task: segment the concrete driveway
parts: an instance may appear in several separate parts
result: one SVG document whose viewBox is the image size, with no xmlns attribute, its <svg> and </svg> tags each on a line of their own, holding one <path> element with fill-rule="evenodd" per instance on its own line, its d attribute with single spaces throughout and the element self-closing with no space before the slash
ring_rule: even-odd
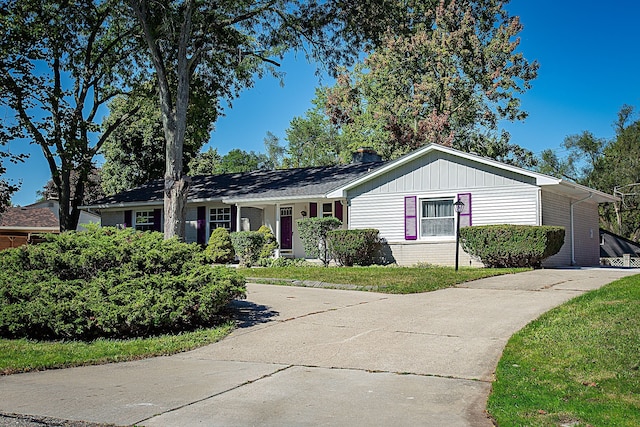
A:
<svg viewBox="0 0 640 427">
<path fill-rule="evenodd" d="M 582 293 L 638 271 L 607 269 L 569 269 L 565 270 L 541 270 L 480 280 L 458 287 L 424 294 L 394 295 L 352 291 L 248 284 L 248 299 L 236 304 L 241 314 L 240 327 L 223 341 L 191 352 L 133 362 L 32 373 L 0 377 L 0 412 L 121 425 L 170 426 L 202 425 L 211 426 L 411 425 L 434 426 L 492 426 L 484 411 L 496 364 L 509 337 L 540 314 Z M 9 425 L 13 419 L 0 416 L 0 425 Z"/>
</svg>

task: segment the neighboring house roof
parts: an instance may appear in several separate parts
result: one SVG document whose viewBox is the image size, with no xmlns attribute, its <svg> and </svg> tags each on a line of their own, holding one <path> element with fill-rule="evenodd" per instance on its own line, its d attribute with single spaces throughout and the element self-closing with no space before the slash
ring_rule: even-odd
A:
<svg viewBox="0 0 640 427">
<path fill-rule="evenodd" d="M 275 170 L 263 170 L 241 173 L 214 175 L 201 175 L 192 177 L 188 198 L 188 202 L 222 201 L 226 203 L 259 202 L 272 202 L 278 200 L 312 199 L 325 196 L 329 192 L 381 166 L 384 162 L 371 162 L 334 166 Z M 103 208 L 119 206 L 162 204 L 164 196 L 164 180 L 160 179 L 97 201 L 89 207 L 94 208 Z"/>
<path fill-rule="evenodd" d="M 51 210 L 47 208 L 11 207 L 9 207 L 4 213 L 0 215 L 0 230 L 40 232 L 59 231 L 59 224 L 58 220 Z"/>
<path fill-rule="evenodd" d="M 603 229 L 600 229 L 601 244 L 600 245 L 600 258 L 620 257 L 627 253 L 635 256 L 640 256 L 640 243 L 630 240 Z"/>
<path fill-rule="evenodd" d="M 395 169 L 431 152 L 439 152 L 466 159 L 503 170 L 513 172 L 528 177 L 533 178 L 538 186 L 554 189 L 561 193 L 580 198 L 590 198 L 599 203 L 619 201 L 617 197 L 571 182 L 500 162 L 495 160 L 436 144 L 429 144 L 384 165 L 369 173 L 359 177 L 338 187 L 326 195 L 331 198 L 346 197 L 346 191 L 354 188 L 379 176 Z"/>
</svg>

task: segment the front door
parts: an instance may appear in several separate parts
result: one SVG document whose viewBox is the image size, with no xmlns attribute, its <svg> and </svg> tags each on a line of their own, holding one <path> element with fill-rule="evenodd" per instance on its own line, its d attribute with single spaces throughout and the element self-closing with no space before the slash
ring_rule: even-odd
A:
<svg viewBox="0 0 640 427">
<path fill-rule="evenodd" d="M 280 209 L 280 217 L 281 225 L 280 240 L 281 250 L 291 250 L 292 248 L 293 220 L 292 222 L 292 207 L 284 207 Z"/>
</svg>

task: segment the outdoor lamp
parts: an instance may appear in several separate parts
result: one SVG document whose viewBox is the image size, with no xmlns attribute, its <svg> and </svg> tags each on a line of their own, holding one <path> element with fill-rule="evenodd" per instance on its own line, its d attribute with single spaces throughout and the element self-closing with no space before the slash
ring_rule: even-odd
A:
<svg viewBox="0 0 640 427">
<path fill-rule="evenodd" d="M 454 204 L 454 209 L 457 214 L 456 223 L 456 237 L 455 260 L 455 271 L 458 271 L 459 259 L 459 242 L 460 220 L 460 213 L 464 211 L 465 205 L 459 198 Z"/>
</svg>

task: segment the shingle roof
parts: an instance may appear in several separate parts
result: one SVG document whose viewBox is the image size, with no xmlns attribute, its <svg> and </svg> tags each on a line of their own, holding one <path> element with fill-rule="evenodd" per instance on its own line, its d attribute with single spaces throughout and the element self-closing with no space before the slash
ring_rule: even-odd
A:
<svg viewBox="0 0 640 427">
<path fill-rule="evenodd" d="M 188 198 L 190 201 L 197 200 L 215 200 L 230 199 L 238 202 L 262 199 L 281 199 L 305 197 L 322 197 L 328 192 L 361 176 L 382 165 L 384 162 L 371 162 L 335 166 L 274 170 L 264 170 L 242 173 L 214 175 L 201 175 L 192 177 Z M 164 179 L 160 179 L 97 201 L 91 207 L 104 207 L 108 205 L 147 202 L 162 202 L 164 197 L 163 190 Z"/>
<path fill-rule="evenodd" d="M 9 228 L 59 228 L 59 222 L 55 215 L 49 208 L 10 207 L 0 216 L 0 227 Z"/>
</svg>

